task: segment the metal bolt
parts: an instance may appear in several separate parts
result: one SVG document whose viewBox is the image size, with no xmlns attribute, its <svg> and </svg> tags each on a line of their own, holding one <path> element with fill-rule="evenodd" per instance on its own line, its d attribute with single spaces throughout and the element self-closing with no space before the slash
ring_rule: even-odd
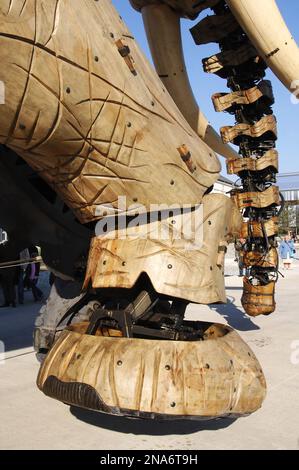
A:
<svg viewBox="0 0 299 470">
<path fill-rule="evenodd" d="M 117 365 L 120 366 L 123 364 L 121 360 L 119 360 L 118 362 L 117 360 Z"/>
</svg>

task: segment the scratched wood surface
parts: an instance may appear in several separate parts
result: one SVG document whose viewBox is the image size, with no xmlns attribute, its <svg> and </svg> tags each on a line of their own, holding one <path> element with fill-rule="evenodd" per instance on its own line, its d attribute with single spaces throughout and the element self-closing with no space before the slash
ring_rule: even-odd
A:
<svg viewBox="0 0 299 470">
<path fill-rule="evenodd" d="M 146 272 L 158 293 L 185 299 L 194 302 L 206 304 L 217 302 L 226 302 L 226 296 L 224 282 L 224 254 L 223 247 L 233 238 L 239 235 L 241 224 L 241 217 L 236 207 L 228 197 L 216 194 L 204 196 L 202 206 L 193 212 L 177 216 L 169 217 L 161 222 L 154 222 L 144 226 L 132 227 L 125 231 L 121 230 L 116 233 L 112 232 L 94 238 L 91 245 L 85 283 L 85 287 L 90 283 L 95 288 L 116 287 L 131 288 L 135 283 L 142 272 Z"/>
<path fill-rule="evenodd" d="M 231 414 L 239 415 L 252 413 L 260 407 L 266 395 L 266 383 L 260 366 L 254 354 L 237 333 L 227 326 L 214 324 L 210 324 L 205 333 L 204 340 L 188 342 L 118 338 L 85 335 L 80 333 L 83 325 L 73 326 L 71 331 L 64 331 L 42 364 L 37 381 L 39 388 L 47 390 L 47 379 L 53 377 L 59 380 L 61 385 L 68 384 L 86 384 L 94 390 L 106 408 L 106 412 L 120 414 L 131 411 L 182 416 L 215 417 Z M 82 393 L 81 399 L 68 393 L 65 399 L 69 403 L 84 406 Z M 52 388 L 51 396 L 55 399 L 59 397 Z"/>
<path fill-rule="evenodd" d="M 144 57 L 130 33 L 109 0 L 99 2 L 83 0 L 0 0 L 0 78 L 6 86 L 6 104 L 1 106 L 0 125 L 0 143 L 7 145 L 27 161 L 32 168 L 54 188 L 82 222 L 88 222 L 98 218 L 102 208 L 108 205 L 114 212 L 119 194 L 127 197 L 125 209 L 132 204 L 148 209 L 150 204 L 199 204 L 204 193 L 219 177 L 220 164 L 216 156 L 193 131 L 181 114 L 155 72 Z M 192 155 L 195 170 L 192 174 L 176 149 L 185 144 Z"/>
</svg>

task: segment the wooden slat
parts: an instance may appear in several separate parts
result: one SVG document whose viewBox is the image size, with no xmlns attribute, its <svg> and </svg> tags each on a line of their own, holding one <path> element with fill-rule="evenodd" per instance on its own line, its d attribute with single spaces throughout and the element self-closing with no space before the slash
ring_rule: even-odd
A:
<svg viewBox="0 0 299 470">
<path fill-rule="evenodd" d="M 47 391 L 47 379 L 54 376 L 62 384 L 80 384 L 89 386 L 102 401 L 102 410 L 114 414 L 152 413 L 155 415 L 207 417 L 215 417 L 230 414 L 242 415 L 253 412 L 260 407 L 265 396 L 266 386 L 264 377 L 259 364 L 254 354 L 235 331 L 224 325 L 211 324 L 206 331 L 204 341 L 181 342 L 172 341 L 118 338 L 83 335 L 74 331 L 64 331 L 42 364 L 37 382 L 40 389 Z M 86 396 L 82 393 L 74 395 L 69 394 L 63 398 L 66 402 L 84 407 Z M 55 398 L 55 389 L 51 393 L 48 388 L 48 393 Z"/>
<path fill-rule="evenodd" d="M 204 197 L 202 207 L 181 216 L 168 217 L 161 222 L 153 222 L 146 226 L 131 228 L 126 231 L 111 232 L 107 235 L 99 236 L 92 241 L 85 282 L 85 287 L 91 283 L 94 288 L 116 287 L 123 288 L 131 288 L 136 282 L 142 272 L 146 272 L 150 279 L 155 289 L 159 293 L 205 304 L 226 300 L 223 275 L 224 267 L 219 257 L 218 248 L 239 234 L 241 223 L 241 217 L 236 207 L 227 196 L 213 194 Z M 192 241 L 196 234 L 198 246 Z M 191 230 L 188 234 L 188 226 Z"/>
<path fill-rule="evenodd" d="M 267 168 L 272 167 L 278 172 L 278 152 L 275 150 L 270 150 L 265 153 L 263 157 L 259 158 L 239 158 L 235 160 L 229 160 L 227 163 L 227 168 L 228 174 L 238 174 L 243 171 L 247 170 L 252 171 L 261 171 Z"/>
<path fill-rule="evenodd" d="M 272 105 L 274 102 L 274 98 L 272 86 L 270 81 L 262 80 L 258 85 L 247 90 L 243 90 L 230 93 L 217 93 L 212 96 L 212 100 L 214 105 L 215 110 L 218 112 L 226 111 L 236 105 L 248 105 L 256 102 L 259 100 L 263 99 L 267 101 L 267 104 Z"/>
<path fill-rule="evenodd" d="M 279 188 L 275 186 L 272 186 L 263 192 L 232 192 L 232 198 L 236 205 L 241 209 L 248 207 L 264 208 L 268 207 L 272 205 L 280 205 L 280 201 Z"/>
<path fill-rule="evenodd" d="M 237 143 L 238 138 L 242 136 L 248 136 L 253 138 L 257 138 L 267 133 L 271 134 L 276 141 L 277 137 L 277 122 L 275 116 L 271 115 L 272 116 L 265 116 L 256 123 L 252 125 L 243 123 L 232 126 L 225 126 L 221 128 L 220 132 L 224 143 Z"/>
</svg>

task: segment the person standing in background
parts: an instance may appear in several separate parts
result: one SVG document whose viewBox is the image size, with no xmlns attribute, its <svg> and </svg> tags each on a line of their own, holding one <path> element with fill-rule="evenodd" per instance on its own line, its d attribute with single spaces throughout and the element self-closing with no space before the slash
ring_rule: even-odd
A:
<svg viewBox="0 0 299 470">
<path fill-rule="evenodd" d="M 246 268 L 244 264 L 244 252 L 246 245 L 246 240 L 242 238 L 241 239 L 235 242 L 235 258 L 238 263 L 239 271 L 239 277 L 243 277 L 246 273 Z"/>
<path fill-rule="evenodd" d="M 287 270 L 291 269 L 291 266 L 294 255 L 295 247 L 294 242 L 291 240 L 289 236 L 285 236 L 279 247 L 279 253 L 283 263 L 284 269 L 288 269 Z"/>
<path fill-rule="evenodd" d="M 23 264 L 19 267 L 18 278 L 18 282 L 17 286 L 18 292 L 18 303 L 20 304 L 24 304 L 24 275 L 26 271 L 28 264 L 27 262 L 27 264 Z M 28 247 L 20 252 L 20 256 L 19 257 L 21 262 L 29 259 L 30 257 Z"/>
<path fill-rule="evenodd" d="M 26 279 L 29 286 L 31 288 L 35 303 L 36 302 L 41 301 L 44 297 L 43 293 L 39 287 L 37 286 L 39 277 L 40 269 L 40 265 L 39 261 L 34 263 L 30 264 L 27 266 L 26 273 Z M 36 248 L 34 249 L 36 250 L 32 250 L 30 254 L 30 258 L 34 258 L 38 257 L 38 252 Z"/>
</svg>

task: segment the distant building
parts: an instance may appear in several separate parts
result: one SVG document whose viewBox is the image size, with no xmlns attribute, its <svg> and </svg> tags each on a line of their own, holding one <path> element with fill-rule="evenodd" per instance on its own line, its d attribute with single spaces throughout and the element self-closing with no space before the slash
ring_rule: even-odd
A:
<svg viewBox="0 0 299 470">
<path fill-rule="evenodd" d="M 289 231 L 293 232 L 297 234 L 299 233 L 299 172 L 279 174 L 277 178 L 277 183 L 284 198 L 285 202 L 285 209 L 281 216 L 280 225 L 282 231 Z"/>
<path fill-rule="evenodd" d="M 223 176 L 220 176 L 220 177 L 214 185 L 214 188 L 213 193 L 227 194 L 229 197 L 229 194 L 228 194 L 233 188 L 234 182 L 229 179 Z"/>
</svg>

